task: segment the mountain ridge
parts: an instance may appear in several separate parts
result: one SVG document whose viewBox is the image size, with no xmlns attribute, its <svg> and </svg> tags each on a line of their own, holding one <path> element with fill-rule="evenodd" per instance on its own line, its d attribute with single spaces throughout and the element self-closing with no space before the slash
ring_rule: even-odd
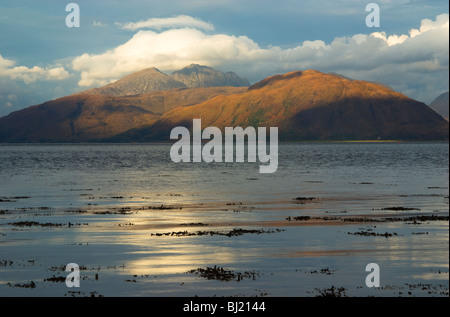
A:
<svg viewBox="0 0 450 317">
<path fill-rule="evenodd" d="M 224 73 L 213 69 L 209 67 L 196 64 L 192 64 L 178 71 L 173 72 L 170 76 L 174 79 L 184 84 L 188 87 L 194 88 L 197 87 L 225 86 L 240 87 L 247 87 L 251 85 L 248 80 L 241 78 L 233 72 L 228 72 Z"/>
<path fill-rule="evenodd" d="M 99 94 L 111 96 L 121 96 L 132 95 L 164 90 L 170 90 L 178 88 L 187 88 L 184 84 L 180 83 L 158 70 L 157 68 L 152 67 L 128 75 L 108 85 L 98 88 L 93 88 L 76 94 L 78 95 L 95 94 Z"/>
<path fill-rule="evenodd" d="M 111 96 L 99 94 L 72 95 L 16 111 L 0 119 L 0 142 L 82 142 L 99 141 L 141 126 L 145 126 L 154 122 L 164 113 L 175 107 L 191 106 L 218 95 L 239 93 L 246 89 L 235 87 L 208 87 L 206 88 L 182 88 L 169 91 L 162 91 L 126 96 Z"/>
<path fill-rule="evenodd" d="M 426 105 L 394 91 L 389 87 L 366 81 L 350 79 L 337 74 L 327 74 L 314 70 L 297 71 L 268 77 L 248 87 L 201 87 L 193 88 L 179 87 L 168 90 L 152 91 L 154 80 L 170 81 L 169 76 L 153 67 L 124 77 L 113 84 L 50 101 L 18 111 L 0 119 L 0 142 L 141 142 L 168 141 L 171 129 L 179 125 L 190 127 L 194 118 L 201 118 L 204 126 L 215 126 L 222 129 L 228 126 L 252 126 L 279 127 L 280 140 L 294 141 L 313 140 L 358 140 L 381 139 L 418 140 L 448 140 L 448 122 Z M 198 79 L 195 75 L 205 70 L 209 73 L 218 74 L 210 68 L 191 64 L 183 70 L 193 75 L 194 81 Z M 145 92 L 136 94 L 120 96 L 115 94 Z M 139 85 L 132 85 L 137 80 Z"/>
<path fill-rule="evenodd" d="M 315 70 L 297 71 L 269 77 L 249 87 L 247 91 L 239 95 L 219 96 L 194 106 L 183 108 L 176 108 L 164 114 L 151 126 L 127 132 L 113 139 L 118 141 L 135 140 L 143 142 L 148 141 L 167 140 L 172 128 L 181 125 L 191 126 L 192 118 L 201 118 L 203 126 L 214 126 L 222 129 L 228 126 L 254 126 L 279 127 L 281 140 L 355 140 L 359 139 L 448 140 L 448 123 L 424 104 L 407 97 L 386 87 L 364 81 L 347 79 L 340 76 L 325 74 Z"/>
<path fill-rule="evenodd" d="M 158 91 L 167 91 L 180 88 L 220 87 L 247 87 L 251 84 L 247 80 L 240 77 L 233 72 L 224 73 L 213 69 L 213 68 L 196 64 L 192 64 L 169 75 L 164 73 L 155 67 L 151 67 L 128 75 L 114 82 L 99 88 L 92 88 L 75 94 L 78 95 L 88 95 L 99 94 L 113 96 L 124 96 L 147 93 Z"/>
</svg>

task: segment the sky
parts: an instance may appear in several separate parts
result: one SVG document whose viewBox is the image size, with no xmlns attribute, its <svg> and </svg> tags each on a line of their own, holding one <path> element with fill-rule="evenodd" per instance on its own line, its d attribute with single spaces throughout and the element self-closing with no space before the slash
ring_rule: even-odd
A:
<svg viewBox="0 0 450 317">
<path fill-rule="evenodd" d="M 52 0 L 0 0 L 0 117 L 24 108 L 90 88 L 103 86 L 131 73 L 153 66 L 168 74 L 193 63 L 209 66 L 222 71 L 232 71 L 254 83 L 273 75 L 299 70 L 314 69 L 324 72 L 335 72 L 354 79 L 381 82 L 410 97 L 428 104 L 440 94 L 449 90 L 449 1 L 393 0 L 368 1 L 294 0 L 167 0 L 163 1 L 139 0 L 122 1 L 114 0 L 74 0 L 80 10 L 80 27 L 67 27 L 66 18 L 70 13 L 65 8 L 72 1 Z M 370 2 L 379 5 L 379 27 L 369 27 L 366 23 L 367 16 L 373 13 L 365 9 Z"/>
</svg>

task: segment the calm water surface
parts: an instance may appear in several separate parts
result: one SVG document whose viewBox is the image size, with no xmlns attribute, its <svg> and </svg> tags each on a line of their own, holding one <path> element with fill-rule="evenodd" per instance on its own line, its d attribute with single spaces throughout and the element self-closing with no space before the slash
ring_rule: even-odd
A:
<svg viewBox="0 0 450 317">
<path fill-rule="evenodd" d="M 431 215 L 448 216 L 449 144 L 443 143 L 280 143 L 278 171 L 273 174 L 259 174 L 259 163 L 172 163 L 169 144 L 110 145 L 0 145 L 0 295 L 49 296 L 137 296 L 315 296 L 332 285 L 345 288 L 346 296 L 409 296 L 448 296 L 448 221 L 364 223 L 356 224 L 319 221 L 312 225 L 286 219 L 299 216 L 322 217 Z M 187 271 L 216 266 L 239 272 L 253 272 L 255 277 L 237 281 L 208 280 Z M 61 268 L 72 261 L 84 267 L 80 289 L 68 289 L 64 282 L 49 281 L 52 276 L 67 276 Z M 381 271 L 381 288 L 365 287 L 365 265 L 373 262 L 379 264 Z M 163 233 L 186 231 L 192 233 L 203 231 L 228 232 L 237 228 L 256 231 L 236 236 L 210 235 L 174 236 Z M 390 237 L 353 235 L 359 231 L 394 234 Z M 299 201 L 295 197 L 311 197 L 313 200 Z M 24 221 L 35 223 L 29 226 L 16 224 Z M 22 287 L 33 280 L 34 288 Z M 404 210 L 382 210 L 400 206 Z"/>
</svg>

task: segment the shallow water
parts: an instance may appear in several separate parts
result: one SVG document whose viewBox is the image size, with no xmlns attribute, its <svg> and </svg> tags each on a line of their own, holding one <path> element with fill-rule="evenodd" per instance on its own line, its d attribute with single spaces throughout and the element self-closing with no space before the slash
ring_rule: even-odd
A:
<svg viewBox="0 0 450 317">
<path fill-rule="evenodd" d="M 449 145 L 445 143 L 280 143 L 278 171 L 273 174 L 259 174 L 259 163 L 172 163 L 169 144 L 9 145 L 0 145 L 0 296 L 88 296 L 93 295 L 116 296 L 316 296 L 332 286 L 344 287 L 346 296 L 448 296 L 449 245 L 448 226 L 448 175 Z M 238 273 L 253 272 L 253 277 L 237 281 L 208 280 L 188 271 L 215 266 Z M 341 219 L 351 217 L 400 217 L 417 215 L 447 216 L 446 220 L 367 222 L 348 222 Z M 48 281 L 52 277 L 65 277 L 64 267 L 69 263 L 81 265 L 81 288 L 67 288 L 64 282 Z M 367 288 L 365 266 L 369 263 L 378 263 L 381 274 L 380 288 Z M 299 216 L 310 216 L 308 221 L 292 220 Z M 374 233 L 379 235 L 354 235 L 358 232 Z M 295 200 L 296 197 L 311 197 L 313 200 Z M 233 235 L 238 228 L 244 229 L 240 235 Z M 403 207 L 398 210 L 384 210 L 390 207 Z M 19 222 L 35 222 L 27 225 L 21 226 Z M 31 281 L 35 287 L 27 288 Z"/>
</svg>

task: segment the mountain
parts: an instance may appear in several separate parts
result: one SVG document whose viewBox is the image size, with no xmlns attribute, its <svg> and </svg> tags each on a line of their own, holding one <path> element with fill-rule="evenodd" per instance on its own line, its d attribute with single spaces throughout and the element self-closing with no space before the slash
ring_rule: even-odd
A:
<svg viewBox="0 0 450 317">
<path fill-rule="evenodd" d="M 198 65 L 192 65 L 179 71 L 185 75 L 186 83 L 188 78 L 198 78 L 196 88 L 192 88 L 155 68 L 148 68 L 126 76 L 115 82 L 99 88 L 94 88 L 18 111 L 0 119 L 0 142 L 78 142 L 97 141 L 109 138 L 134 128 L 139 128 L 153 123 L 164 113 L 174 108 L 194 105 L 219 95 L 226 95 L 244 92 L 248 87 L 231 87 L 247 82 L 233 73 L 222 73 L 211 68 Z M 215 86 L 226 82 L 229 87 L 219 87 Z M 202 77 L 202 73 L 209 74 Z"/>
<path fill-rule="evenodd" d="M 168 140 L 172 127 L 183 126 L 192 127 L 192 118 L 202 118 L 202 127 L 211 126 L 222 128 L 229 126 L 248 126 L 279 127 L 280 140 L 371 140 L 375 139 L 428 140 L 448 140 L 449 130 L 449 123 L 424 104 L 409 98 L 387 87 L 364 81 L 352 80 L 332 74 L 326 74 L 313 70 L 306 70 L 269 77 L 253 85 L 244 93 L 225 96 L 219 96 L 190 107 L 176 108 L 164 114 L 153 124 L 143 128 L 133 129 L 112 139 L 116 141 L 143 141 Z"/>
<path fill-rule="evenodd" d="M 84 96 L 69 96 L 14 112 L 7 116 L 0 119 L 0 141 L 5 142 L 77 142 L 112 136 L 128 129 L 132 126 L 136 127 L 156 121 L 158 116 L 125 102 L 116 103 L 112 97 L 101 95 L 88 95 Z"/>
<path fill-rule="evenodd" d="M 428 106 L 438 113 L 448 121 L 449 121 L 449 92 L 447 92 L 440 95 Z"/>
<path fill-rule="evenodd" d="M 123 96 L 147 93 L 158 91 L 167 91 L 179 88 L 216 87 L 247 87 L 251 85 L 247 80 L 239 77 L 233 72 L 224 73 L 209 67 L 193 64 L 178 71 L 173 72 L 170 76 L 155 68 L 150 68 L 142 70 L 124 77 L 115 82 L 100 88 L 94 88 L 78 93 L 84 95 L 88 94 L 90 95 L 99 94 L 111 96 Z"/>
<path fill-rule="evenodd" d="M 223 87 L 210 87 L 208 88 L 177 89 L 170 91 L 161 91 L 144 94 L 117 97 L 100 94 L 78 94 L 72 95 L 14 112 L 7 116 L 0 119 L 0 142 L 82 142 L 98 140 L 109 138 L 134 128 L 146 126 L 155 122 L 163 113 L 176 107 L 190 106 L 220 95 L 234 94 L 243 92 L 247 88 Z"/>
<path fill-rule="evenodd" d="M 202 118 L 202 127 L 211 126 L 222 128 L 229 126 L 279 127 L 280 140 L 364 140 L 379 139 L 424 140 L 449 140 L 449 123 L 426 105 L 376 83 L 349 79 L 339 75 L 322 73 L 314 70 L 300 71 L 269 77 L 249 87 L 207 87 L 185 88 L 186 85 L 229 84 L 226 74 L 198 65 L 192 65 L 174 74 L 168 76 L 153 67 L 127 76 L 109 85 L 61 98 L 14 112 L 0 119 L 0 142 L 142 142 L 168 140 L 172 128 L 176 126 L 191 127 L 193 118 Z"/>
<path fill-rule="evenodd" d="M 181 70 L 173 72 L 171 76 L 173 79 L 184 84 L 188 87 L 215 87 L 220 86 L 243 87 L 247 87 L 251 85 L 248 80 L 241 78 L 233 72 L 229 72 L 225 73 L 215 70 L 212 68 L 195 64 L 191 64 L 190 66 L 186 67 Z"/>
<path fill-rule="evenodd" d="M 175 80 L 170 76 L 163 73 L 155 68 L 149 68 L 129 75 L 122 78 L 115 82 L 100 88 L 95 88 L 79 93 L 84 95 L 88 94 L 91 95 L 98 94 L 112 96 L 122 96 L 140 94 L 158 91 L 165 91 L 180 88 L 187 88 L 184 84 Z"/>
<path fill-rule="evenodd" d="M 391 90 L 394 91 L 394 89 L 388 85 L 385 84 L 380 82 L 374 81 L 367 81 L 367 82 L 382 86 Z M 351 81 L 355 80 L 354 79 L 347 77 L 337 73 L 331 72 L 327 74 L 333 75 L 344 79 L 346 79 Z"/>
</svg>

